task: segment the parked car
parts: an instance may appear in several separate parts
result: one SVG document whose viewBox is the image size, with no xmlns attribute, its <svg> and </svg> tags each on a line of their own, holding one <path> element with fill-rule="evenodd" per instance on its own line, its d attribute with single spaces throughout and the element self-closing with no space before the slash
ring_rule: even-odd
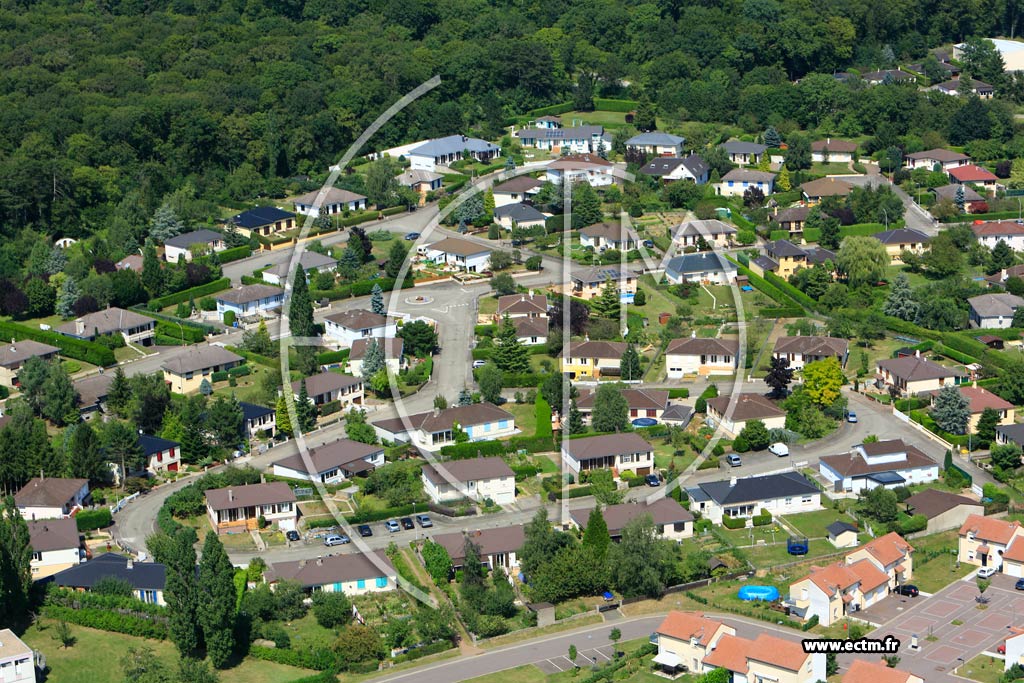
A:
<svg viewBox="0 0 1024 683">
<path fill-rule="evenodd" d="M 295 542 L 300 540 L 300 536 L 297 530 L 288 530 L 285 535 L 287 540 Z"/>
<path fill-rule="evenodd" d="M 997 653 L 1003 655 L 1007 654 L 1006 653 L 1006 649 L 1005 642 L 1004 642 L 997 647 Z"/>
<path fill-rule="evenodd" d="M 1018 579 L 1015 584 L 1015 589 L 1018 590 L 1024 590 L 1024 579 Z"/>
<path fill-rule="evenodd" d="M 978 570 L 977 575 L 978 578 L 990 578 L 996 573 L 996 569 L 993 567 L 983 567 Z"/>
<path fill-rule="evenodd" d="M 726 460 L 730 466 L 737 467 L 742 465 L 741 459 L 739 455 L 735 453 L 731 453 L 726 456 Z"/>
<path fill-rule="evenodd" d="M 481 368 L 482 367 L 486 364 L 486 360 L 474 360 L 472 364 L 473 369 Z"/>
<path fill-rule="evenodd" d="M 854 411 L 848 411 L 847 416 L 847 422 L 852 423 L 858 423 L 858 417 Z"/>
<path fill-rule="evenodd" d="M 369 537 L 373 536 L 372 528 L 367 524 L 363 524 L 356 527 L 361 537 Z"/>
<path fill-rule="evenodd" d="M 429 528 L 433 526 L 432 520 L 425 514 L 421 514 L 416 516 L 416 520 L 422 528 Z"/>
<path fill-rule="evenodd" d="M 655 474 L 650 474 L 645 477 L 645 481 L 648 486 L 655 487 L 659 486 L 661 482 L 659 475 Z"/>
<path fill-rule="evenodd" d="M 420 232 L 410 232 L 412 233 L 407 233 L 404 237 L 405 240 L 410 241 L 414 241 L 420 237 Z"/>
<path fill-rule="evenodd" d="M 347 536 L 341 535 L 328 535 L 324 540 L 324 545 L 330 547 L 339 545 L 343 545 L 351 541 Z"/>
<path fill-rule="evenodd" d="M 401 528 L 397 520 L 388 520 L 385 524 L 386 529 L 390 532 L 393 533 L 397 532 L 401 530 Z"/>
<path fill-rule="evenodd" d="M 788 446 L 784 443 L 780 442 L 772 443 L 768 448 L 769 452 L 779 457 L 788 456 L 789 452 Z"/>
<path fill-rule="evenodd" d="M 653 241 L 648 239 L 643 241 L 643 246 L 647 248 L 653 248 L 655 245 Z"/>
<path fill-rule="evenodd" d="M 900 595 L 911 597 L 919 597 L 920 592 L 917 586 L 910 584 L 904 584 L 906 585 L 901 585 L 896 588 L 896 593 Z"/>
<path fill-rule="evenodd" d="M 399 521 L 403 529 L 410 530 L 415 528 L 415 525 L 410 517 L 402 517 Z"/>
</svg>

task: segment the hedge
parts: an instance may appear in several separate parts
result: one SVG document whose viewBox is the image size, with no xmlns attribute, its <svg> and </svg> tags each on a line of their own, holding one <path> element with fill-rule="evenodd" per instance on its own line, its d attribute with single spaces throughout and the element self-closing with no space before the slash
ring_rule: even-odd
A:
<svg viewBox="0 0 1024 683">
<path fill-rule="evenodd" d="M 783 307 L 765 307 L 760 310 L 760 316 L 770 318 L 790 318 L 803 317 L 806 313 L 802 308 L 795 306 L 787 306 Z"/>
<path fill-rule="evenodd" d="M 280 366 L 280 364 L 276 359 L 265 356 L 233 346 L 225 346 L 226 349 L 241 356 L 247 360 L 268 367 L 275 368 Z"/>
<path fill-rule="evenodd" d="M 672 388 L 668 390 L 668 396 L 670 399 L 679 398 L 689 398 L 689 388 Z"/>
<path fill-rule="evenodd" d="M 442 640 L 433 643 L 409 650 L 407 653 L 394 657 L 392 661 L 396 664 L 407 661 L 411 661 L 450 650 L 454 647 L 450 641 Z"/>
<path fill-rule="evenodd" d="M 271 648 L 255 645 L 250 645 L 248 654 L 258 659 L 264 660 L 295 667 L 323 671 L 337 668 L 339 663 L 336 658 L 330 650 L 322 649 L 296 650 L 284 648 Z"/>
<path fill-rule="evenodd" d="M 441 455 L 448 459 L 455 460 L 473 458 L 479 454 L 485 456 L 503 455 L 506 451 L 506 446 L 505 442 L 497 441 L 478 441 L 451 445 L 442 447 L 440 451 Z"/>
<path fill-rule="evenodd" d="M 722 522 L 723 526 L 729 529 L 738 529 L 746 527 L 746 520 L 742 518 L 738 519 L 734 519 L 733 517 L 727 515 L 723 515 Z"/>
<path fill-rule="evenodd" d="M 966 216 L 962 215 L 947 217 L 940 220 L 944 223 L 960 223 L 966 220 L 974 221 L 975 220 L 984 220 L 982 221 L 997 220 L 1014 219 L 1018 218 L 1018 211 L 1003 211 L 1001 212 L 992 212 L 980 214 L 973 214 Z"/>
<path fill-rule="evenodd" d="M 574 107 L 573 102 L 565 102 L 567 103 L 556 104 L 531 110 L 527 113 L 531 116 L 536 116 L 559 115 L 573 111 Z"/>
<path fill-rule="evenodd" d="M 769 236 L 770 240 L 774 241 L 783 240 L 788 240 L 790 236 L 789 230 L 772 230 Z"/>
<path fill-rule="evenodd" d="M 515 476 L 515 481 L 521 481 L 535 476 L 541 471 L 538 467 L 531 465 L 524 465 L 520 466 L 512 466 L 511 468 Z"/>
<path fill-rule="evenodd" d="M 229 377 L 239 377 L 246 376 L 251 374 L 251 369 L 246 365 L 235 366 L 227 370 Z"/>
<path fill-rule="evenodd" d="M 486 336 L 493 337 L 497 331 L 497 325 L 493 324 L 486 325 L 475 325 L 474 330 L 475 335 L 480 336 Z"/>
<path fill-rule="evenodd" d="M 319 365 L 341 364 L 347 360 L 350 354 L 350 349 L 344 349 L 337 351 L 320 352 L 317 356 L 317 361 Z"/>
<path fill-rule="evenodd" d="M 371 510 L 362 510 L 350 515 L 346 515 L 346 520 L 351 523 L 356 524 L 378 521 L 395 517 L 409 516 L 414 513 L 415 506 L 411 504 L 409 505 L 399 506 L 390 508 Z"/>
<path fill-rule="evenodd" d="M 238 247 L 227 249 L 218 253 L 217 256 L 220 263 L 222 264 L 247 258 L 251 255 L 252 251 L 249 245 L 243 245 Z"/>
<path fill-rule="evenodd" d="M 592 495 L 592 486 L 588 485 L 587 485 L 569 490 L 566 494 L 566 497 L 571 499 L 583 497 L 587 496 Z"/>
<path fill-rule="evenodd" d="M 112 522 L 112 514 L 109 508 L 104 507 L 91 510 L 81 510 L 75 517 L 78 531 L 83 532 L 109 527 Z"/>
<path fill-rule="evenodd" d="M 42 610 L 46 617 L 59 621 L 63 621 L 101 630 L 148 638 L 163 640 L 169 636 L 166 622 L 107 609 L 91 608 L 76 609 L 57 605 L 48 605 Z"/>
<path fill-rule="evenodd" d="M 162 320 L 171 323 L 176 331 L 179 324 L 185 328 L 190 328 L 200 330 L 205 334 L 217 334 L 220 330 L 212 325 L 179 318 L 175 316 L 162 313 L 158 311 L 150 311 L 143 305 L 136 305 L 131 309 L 142 315 L 158 320 Z"/>
<path fill-rule="evenodd" d="M 553 435 L 553 432 L 551 424 L 552 410 L 548 402 L 544 399 L 542 395 L 538 394 L 535 400 L 535 413 L 536 423 L 535 434 L 539 437 L 551 439 Z"/>
<path fill-rule="evenodd" d="M 134 596 L 107 595 L 57 587 L 52 583 L 48 585 L 45 597 L 45 605 L 75 609 L 93 608 L 132 614 L 142 617 L 152 617 L 158 619 L 167 618 L 167 607 L 143 602 Z"/>
<path fill-rule="evenodd" d="M 342 285 L 329 290 L 311 290 L 310 294 L 314 300 L 325 299 L 334 300 L 356 296 L 365 296 L 371 293 L 375 285 L 379 285 L 383 291 L 390 291 L 395 289 L 396 280 L 392 278 L 379 278 L 368 280 L 360 281 L 347 285 Z M 413 287 L 414 283 L 411 278 L 407 278 L 398 289 L 407 289 Z"/>
<path fill-rule="evenodd" d="M 772 519 L 770 513 L 766 515 L 760 514 L 756 515 L 752 518 L 753 526 L 757 527 L 762 526 L 766 526 L 772 523 Z"/>
<path fill-rule="evenodd" d="M 737 266 L 737 270 L 739 274 L 747 276 L 750 284 L 780 304 L 784 307 L 795 306 L 802 308 L 799 302 L 789 296 L 781 290 L 771 284 L 763 278 L 755 274 L 747 268 L 741 265 L 733 258 L 726 256 L 727 259 Z"/>
<path fill-rule="evenodd" d="M 771 272 L 765 272 L 765 279 L 767 282 L 780 290 L 798 303 L 810 309 L 815 309 L 818 305 L 816 301 L 780 277 Z"/>
<path fill-rule="evenodd" d="M 37 329 L 11 322 L 0 322 L 0 338 L 5 340 L 12 339 L 22 340 L 27 339 L 52 345 L 60 349 L 61 355 L 102 367 L 109 366 L 116 364 L 116 359 L 112 350 L 100 344 L 67 336 L 51 331 Z"/>
<path fill-rule="evenodd" d="M 193 298 L 197 299 L 209 295 L 231 288 L 231 282 L 230 278 L 225 277 L 208 283 L 153 299 L 149 302 L 151 306 L 155 306 L 158 310 L 169 306 L 188 301 Z"/>
<path fill-rule="evenodd" d="M 241 284 L 246 285 L 264 284 L 268 284 L 262 277 L 252 276 L 244 274 L 240 276 L 240 280 Z"/>
<path fill-rule="evenodd" d="M 201 329 L 187 326 L 183 323 L 180 325 L 162 320 L 158 320 L 155 329 L 157 334 L 182 340 L 193 344 L 205 341 L 206 333 Z"/>
<path fill-rule="evenodd" d="M 214 371 L 211 376 L 211 382 L 213 383 L 227 381 L 229 377 L 228 371 Z"/>
<path fill-rule="evenodd" d="M 334 401 L 330 401 L 323 404 L 319 407 L 319 414 L 322 416 L 330 415 L 341 411 L 341 403 L 338 399 Z"/>
<path fill-rule="evenodd" d="M 819 622 L 819 618 L 817 614 L 813 614 L 801 627 L 801 629 L 806 632 L 817 626 Z"/>
</svg>

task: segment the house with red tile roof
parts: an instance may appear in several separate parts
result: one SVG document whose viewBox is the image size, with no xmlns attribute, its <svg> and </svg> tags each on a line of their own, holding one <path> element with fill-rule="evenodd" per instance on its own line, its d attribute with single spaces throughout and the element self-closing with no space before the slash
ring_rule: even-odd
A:
<svg viewBox="0 0 1024 683">
<path fill-rule="evenodd" d="M 997 176 L 986 169 L 973 164 L 969 164 L 949 169 L 948 172 L 951 182 L 961 184 L 969 184 L 983 187 L 994 190 L 998 189 L 1001 185 Z"/>
<path fill-rule="evenodd" d="M 913 562 L 912 555 L 914 547 L 896 532 L 891 532 L 883 536 L 876 538 L 847 554 L 846 561 L 848 565 L 864 560 L 872 562 L 876 567 L 887 575 L 888 584 L 890 589 L 894 589 L 899 585 L 909 583 L 913 576 Z"/>
<path fill-rule="evenodd" d="M 654 633 L 658 647 L 658 653 L 654 660 L 664 671 L 673 673 L 684 668 L 690 672 L 697 673 L 703 671 L 703 661 L 715 648 L 723 636 L 735 636 L 736 632 L 734 628 L 714 619 L 709 618 L 700 612 L 670 611 Z"/>
<path fill-rule="evenodd" d="M 924 679 L 916 675 L 890 667 L 883 662 L 879 662 L 862 659 L 857 659 L 852 662 L 846 674 L 841 677 L 841 683 L 924 683 Z"/>
<path fill-rule="evenodd" d="M 958 561 L 981 567 L 992 567 L 1017 578 L 1024 577 L 1024 528 L 1019 522 L 976 515 L 971 515 L 959 529 Z"/>
<path fill-rule="evenodd" d="M 824 566 L 812 566 L 809 574 L 790 585 L 789 597 L 785 602 L 792 614 L 804 619 L 809 619 L 817 615 L 820 624 L 828 626 L 844 618 L 848 615 L 876 604 L 889 594 L 889 577 L 869 559 L 861 559 L 850 564 L 839 562 Z"/>
<path fill-rule="evenodd" d="M 967 432 L 976 432 L 982 413 L 987 409 L 995 410 L 999 416 L 998 425 L 1011 425 L 1015 423 L 1015 406 L 1009 402 L 985 388 L 973 385 L 959 387 L 960 393 L 969 400 L 968 408 L 970 415 Z M 940 392 L 932 390 L 929 394 L 933 407 L 936 398 Z"/>
</svg>

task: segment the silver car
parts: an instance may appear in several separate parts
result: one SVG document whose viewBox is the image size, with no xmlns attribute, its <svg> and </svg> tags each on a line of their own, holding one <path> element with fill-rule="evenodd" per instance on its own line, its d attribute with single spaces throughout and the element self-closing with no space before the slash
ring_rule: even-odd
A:
<svg viewBox="0 0 1024 683">
<path fill-rule="evenodd" d="M 390 532 L 393 533 L 400 531 L 401 527 L 397 520 L 388 520 L 385 524 L 386 529 Z"/>
</svg>

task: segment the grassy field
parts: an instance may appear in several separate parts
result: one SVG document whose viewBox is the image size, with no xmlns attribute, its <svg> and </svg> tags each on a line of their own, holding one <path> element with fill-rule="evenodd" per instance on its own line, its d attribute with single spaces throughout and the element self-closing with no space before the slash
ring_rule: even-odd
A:
<svg viewBox="0 0 1024 683">
<path fill-rule="evenodd" d="M 998 683 L 1001 679 L 1004 672 L 1003 668 L 1004 664 L 1003 660 L 982 654 L 977 656 L 962 666 L 958 673 L 959 676 L 983 683 Z"/>
<path fill-rule="evenodd" d="M 517 404 L 513 402 L 509 402 L 502 406 L 503 409 L 514 415 L 517 428 L 521 430 L 524 435 L 529 436 L 533 436 L 536 431 L 536 416 L 534 404 Z"/>
<path fill-rule="evenodd" d="M 911 541 L 916 550 L 913 571 L 913 583 L 923 591 L 933 593 L 945 587 L 955 580 L 964 577 L 976 567 L 966 563 L 961 563 L 959 568 L 956 567 L 954 553 L 939 555 L 929 560 L 924 560 L 926 552 L 943 549 L 956 551 L 958 541 L 956 530 L 952 530 L 915 539 Z"/>
<path fill-rule="evenodd" d="M 786 516 L 782 518 L 786 523 L 795 528 L 801 533 L 811 539 L 828 537 L 826 527 L 836 521 L 842 521 L 850 523 L 855 523 L 852 518 L 836 510 L 828 509 Z"/>
<path fill-rule="evenodd" d="M 809 172 L 814 175 L 826 175 L 847 174 L 851 173 L 850 167 L 845 163 L 829 162 L 831 163 L 813 163 Z"/>
<path fill-rule="evenodd" d="M 808 554 L 803 556 L 793 556 L 788 553 L 786 541 L 743 549 L 743 551 L 757 568 L 768 568 L 774 566 L 816 557 L 820 557 L 838 552 L 836 548 L 826 540 L 814 539 L 809 542 Z M 775 535 L 776 537 L 785 539 L 785 533 Z"/>
</svg>

